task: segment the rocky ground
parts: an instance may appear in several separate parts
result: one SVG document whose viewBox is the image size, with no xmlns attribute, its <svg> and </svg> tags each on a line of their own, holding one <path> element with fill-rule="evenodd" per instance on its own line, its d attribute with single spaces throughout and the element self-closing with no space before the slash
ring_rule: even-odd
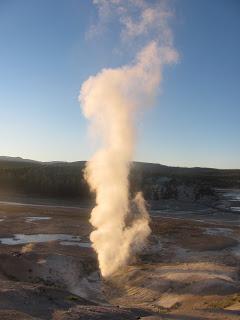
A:
<svg viewBox="0 0 240 320">
<path fill-rule="evenodd" d="M 0 319 L 30 319 L 76 320 L 101 319 L 142 319 L 149 320 L 160 319 L 191 320 L 212 319 L 219 320 L 240 318 L 240 214 L 230 210 L 225 198 L 219 205 L 210 207 L 203 204 L 175 203 L 164 202 L 160 205 L 153 204 L 151 228 L 152 233 L 145 251 L 126 268 L 118 272 L 110 279 L 103 280 L 99 273 L 95 254 L 90 245 L 88 237 L 91 230 L 88 220 L 90 211 L 87 207 L 67 207 L 44 204 L 39 205 L 6 203 L 0 202 Z M 239 203 L 235 202 L 235 208 Z"/>
</svg>

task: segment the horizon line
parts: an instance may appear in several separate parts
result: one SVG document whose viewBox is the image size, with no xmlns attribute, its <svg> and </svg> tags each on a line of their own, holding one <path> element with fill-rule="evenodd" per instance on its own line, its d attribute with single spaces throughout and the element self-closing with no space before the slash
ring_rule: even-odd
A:
<svg viewBox="0 0 240 320">
<path fill-rule="evenodd" d="M 196 169 L 202 169 L 221 170 L 232 170 L 230 171 L 240 170 L 240 168 L 221 168 L 202 166 L 188 166 L 170 165 L 164 164 L 157 162 L 151 162 L 145 161 L 133 160 L 129 162 L 136 163 L 138 163 L 158 165 L 168 167 L 177 168 Z M 15 159 L 26 161 L 44 163 L 66 163 L 85 162 L 92 161 L 90 160 L 76 160 L 72 161 L 60 160 L 55 160 L 45 161 L 32 159 L 26 158 L 19 156 L 10 156 L 0 155 L 0 160 L 4 158 L 13 160 Z"/>
</svg>

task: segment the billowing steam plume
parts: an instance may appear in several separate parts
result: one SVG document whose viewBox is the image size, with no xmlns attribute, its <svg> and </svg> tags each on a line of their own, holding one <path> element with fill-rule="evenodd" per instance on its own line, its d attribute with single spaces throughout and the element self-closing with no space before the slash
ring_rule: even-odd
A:
<svg viewBox="0 0 240 320">
<path fill-rule="evenodd" d="M 142 194 L 138 192 L 133 201 L 137 210 L 137 214 L 131 213 L 131 202 L 129 198 L 129 184 L 128 180 L 130 163 L 133 159 L 135 140 L 134 119 L 138 110 L 152 105 L 162 79 L 162 67 L 166 64 L 176 62 L 177 54 L 171 44 L 171 35 L 166 23 L 168 15 L 162 8 L 158 0 L 152 8 L 144 1 L 129 1 L 127 8 L 126 1 L 114 0 L 93 1 L 99 6 L 100 20 L 104 10 L 106 15 L 115 12 L 118 16 L 122 27 L 122 39 L 138 37 L 142 34 L 146 37 L 150 32 L 158 31 L 158 37 L 150 40 L 137 55 L 134 63 L 115 69 L 104 69 L 95 76 L 91 77 L 81 85 L 80 101 L 85 117 L 90 120 L 91 127 L 101 139 L 101 145 L 99 149 L 88 163 L 85 172 L 85 176 L 90 186 L 92 191 L 96 192 L 96 206 L 92 211 L 90 221 L 95 230 L 91 234 L 90 238 L 97 253 L 102 276 L 107 277 L 128 263 L 130 258 L 142 248 L 150 232 L 149 223 L 149 217 Z M 134 8 L 140 11 L 136 22 L 129 12 Z"/>
</svg>

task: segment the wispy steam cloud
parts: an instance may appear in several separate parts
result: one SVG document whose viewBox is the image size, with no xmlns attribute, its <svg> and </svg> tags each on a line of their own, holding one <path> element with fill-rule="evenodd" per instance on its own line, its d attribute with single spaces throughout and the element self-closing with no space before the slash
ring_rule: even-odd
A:
<svg viewBox="0 0 240 320">
<path fill-rule="evenodd" d="M 101 145 L 99 149 L 88 163 L 85 173 L 86 178 L 91 188 L 96 194 L 96 206 L 92 211 L 90 221 L 94 228 L 90 238 L 98 255 L 99 265 L 103 276 L 107 277 L 128 263 L 130 258 L 142 248 L 150 232 L 149 224 L 149 218 L 142 195 L 138 193 L 133 201 L 139 214 L 131 215 L 131 201 L 129 197 L 129 184 L 128 179 L 130 162 L 133 158 L 135 141 L 134 119 L 138 110 L 152 105 L 161 83 L 163 65 L 177 62 L 178 55 L 172 44 L 172 36 L 167 22 L 171 14 L 164 3 L 160 1 L 153 2 L 141 0 L 137 1 L 133 0 L 128 1 L 112 0 L 93 0 L 99 11 L 100 24 L 106 26 L 112 17 L 118 17 L 119 24 L 122 26 L 121 31 L 122 40 L 142 38 L 147 43 L 141 51 L 137 52 L 135 61 L 120 68 L 112 69 L 104 69 L 84 82 L 81 88 L 80 101 L 85 117 L 90 120 L 90 125 L 101 138 Z"/>
<path fill-rule="evenodd" d="M 169 26 L 169 19 L 173 17 L 173 12 L 169 6 L 170 1 L 152 0 L 154 1 L 138 0 L 130 0 L 126 1 L 122 0 L 93 0 L 93 2 L 96 6 L 98 10 L 98 14 L 99 18 L 96 24 L 92 25 L 89 31 L 89 35 L 92 36 L 96 35 L 105 31 L 112 22 L 119 25 L 120 29 L 120 34 L 123 41 L 131 40 L 146 40 L 144 41 L 156 40 L 161 41 L 161 45 L 172 45 L 173 39 L 171 28 Z"/>
</svg>

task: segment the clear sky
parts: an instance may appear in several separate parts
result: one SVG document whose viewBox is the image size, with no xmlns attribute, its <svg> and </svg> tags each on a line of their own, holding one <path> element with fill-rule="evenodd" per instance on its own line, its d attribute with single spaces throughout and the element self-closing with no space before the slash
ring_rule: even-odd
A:
<svg viewBox="0 0 240 320">
<path fill-rule="evenodd" d="M 17 156 L 45 161 L 56 160 L 76 161 L 89 159 L 94 150 L 87 132 L 87 121 L 83 116 L 77 99 L 81 84 L 104 67 L 115 67 L 129 62 L 133 57 L 133 50 L 119 50 L 117 32 L 113 26 L 109 31 L 90 39 L 85 35 L 97 18 L 96 8 L 90 0 L 0 0 L 0 155 Z M 146 111 L 138 122 L 138 144 L 136 148 L 136 160 L 181 166 L 203 166 L 225 168 L 240 168 L 240 0 L 176 0 L 171 3 L 176 14 L 172 25 L 175 47 L 180 55 L 179 63 L 165 69 L 161 96 L 157 100 L 155 107 Z"/>
</svg>

